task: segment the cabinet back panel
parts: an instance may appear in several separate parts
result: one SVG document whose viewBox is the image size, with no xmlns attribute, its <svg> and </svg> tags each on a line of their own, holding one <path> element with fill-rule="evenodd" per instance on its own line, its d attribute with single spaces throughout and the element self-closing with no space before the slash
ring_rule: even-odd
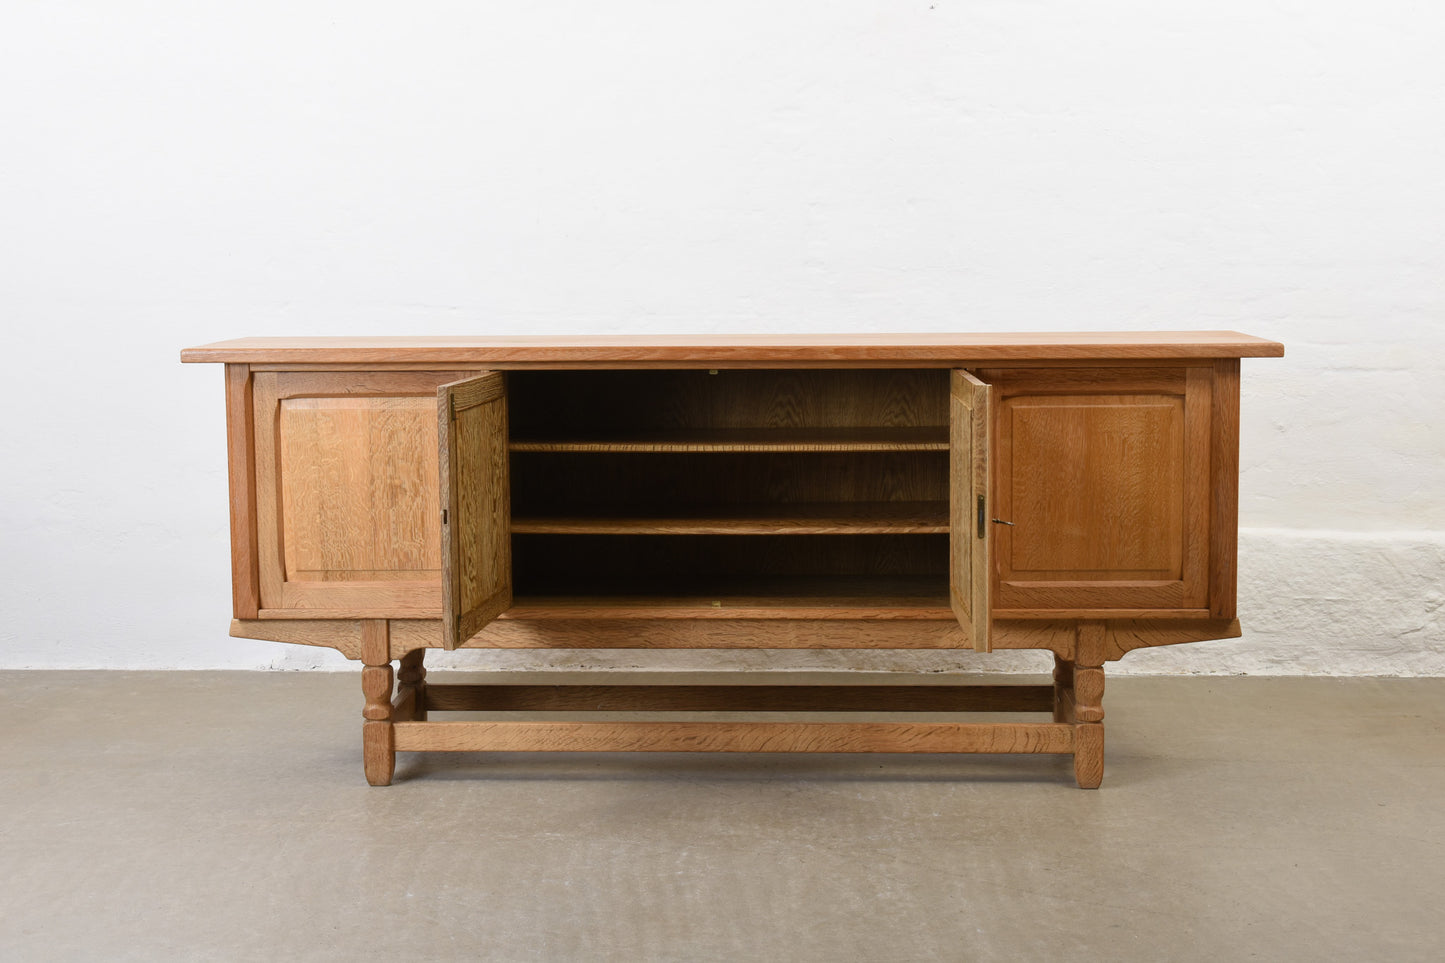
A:
<svg viewBox="0 0 1445 963">
<path fill-rule="evenodd" d="M 913 452 L 905 453 L 807 453 L 803 454 L 513 453 L 513 512 L 518 515 L 556 513 L 632 506 L 642 508 L 845 502 L 910 502 L 948 499 L 948 467 L 947 452 Z"/>
<path fill-rule="evenodd" d="M 905 576 L 947 574 L 947 535 L 698 536 L 686 535 L 513 535 L 514 586 L 516 595 L 545 594 L 612 582 L 643 583 L 656 584 L 712 577 L 740 577 L 856 575 Z"/>
<path fill-rule="evenodd" d="M 696 428 L 904 427 L 947 424 L 947 371 L 939 369 L 780 369 L 758 370 L 722 369 L 715 374 L 697 369 L 641 371 L 517 371 L 509 373 L 513 438 L 546 437 L 564 433 L 665 430 Z"/>
</svg>

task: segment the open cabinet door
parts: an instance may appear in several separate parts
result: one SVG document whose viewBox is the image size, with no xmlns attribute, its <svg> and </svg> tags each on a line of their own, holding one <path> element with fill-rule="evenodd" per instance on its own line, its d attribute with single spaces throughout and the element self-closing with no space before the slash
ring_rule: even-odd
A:
<svg viewBox="0 0 1445 963">
<path fill-rule="evenodd" d="M 441 505 L 443 601 L 443 647 L 456 649 L 512 604 L 512 576 L 507 411 L 503 375 L 499 372 L 486 372 L 476 377 L 438 387 L 440 497 Z"/>
<path fill-rule="evenodd" d="M 989 460 L 992 438 L 991 388 L 966 371 L 952 370 L 950 410 L 950 594 L 951 606 L 976 651 L 990 651 L 991 517 L 989 511 Z"/>
</svg>

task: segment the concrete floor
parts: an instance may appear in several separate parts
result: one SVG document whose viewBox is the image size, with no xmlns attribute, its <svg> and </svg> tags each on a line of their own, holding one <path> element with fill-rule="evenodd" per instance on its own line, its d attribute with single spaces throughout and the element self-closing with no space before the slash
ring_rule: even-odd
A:
<svg viewBox="0 0 1445 963">
<path fill-rule="evenodd" d="M 1445 680 L 1126 678 L 1108 684 L 1108 766 L 1102 791 L 1075 790 L 1067 756 L 400 755 L 396 786 L 368 789 L 360 772 L 360 682 L 355 674 L 12 672 L 0 675 L 0 960 L 723 960 L 837 961 L 988 960 L 1439 960 L 1445 957 L 1445 737 Z"/>
</svg>

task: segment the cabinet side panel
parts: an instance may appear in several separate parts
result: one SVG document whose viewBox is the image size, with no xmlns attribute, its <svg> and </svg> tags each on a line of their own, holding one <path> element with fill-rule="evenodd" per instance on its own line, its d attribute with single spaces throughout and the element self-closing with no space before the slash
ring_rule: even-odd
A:
<svg viewBox="0 0 1445 963">
<path fill-rule="evenodd" d="M 1213 498 L 1210 526 L 1209 605 L 1211 614 L 1216 618 L 1235 618 L 1237 606 L 1237 573 L 1240 361 L 1236 358 L 1215 361 L 1212 394 L 1211 486 Z"/>
<path fill-rule="evenodd" d="M 256 517 L 256 487 L 251 376 L 248 366 L 243 364 L 229 364 L 225 366 L 229 496 L 233 597 L 233 617 L 237 619 L 255 619 L 260 605 Z"/>
</svg>

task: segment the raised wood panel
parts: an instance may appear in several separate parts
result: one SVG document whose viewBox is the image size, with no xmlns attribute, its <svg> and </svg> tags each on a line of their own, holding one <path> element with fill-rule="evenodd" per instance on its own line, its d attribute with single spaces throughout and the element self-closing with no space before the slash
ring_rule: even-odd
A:
<svg viewBox="0 0 1445 963">
<path fill-rule="evenodd" d="M 512 570 L 507 401 L 502 374 L 492 372 L 437 388 L 435 415 L 438 420 L 439 504 L 442 508 L 443 568 L 443 646 L 455 649 L 512 604 Z"/>
<path fill-rule="evenodd" d="M 258 567 L 256 484 L 251 370 L 244 364 L 227 364 L 226 369 L 226 387 L 228 482 L 230 500 L 231 554 L 233 585 L 233 617 L 240 619 L 255 619 L 260 606 L 260 579 Z"/>
<path fill-rule="evenodd" d="M 1015 523 L 1009 551 L 1000 561 L 1005 578 L 1026 577 L 1037 580 L 1075 579 L 1081 573 L 1106 573 L 1113 579 L 1179 579 L 1182 567 L 1183 510 L 1183 396 L 1135 395 L 1017 398 L 1006 401 L 1005 426 L 1011 453 L 1007 510 Z"/>
<path fill-rule="evenodd" d="M 995 615 L 1009 618 L 1014 612 L 1168 610 L 1194 614 L 1208 603 L 1211 368 L 1173 367 L 1156 369 L 988 370 L 979 373 L 997 388 L 995 502 L 1000 517 L 1015 524 L 997 529 Z"/>
<path fill-rule="evenodd" d="M 280 475 L 286 581 L 374 580 L 380 572 L 393 579 L 437 579 L 441 568 L 438 504 L 434 496 L 437 469 L 433 430 L 435 419 L 434 401 L 428 397 L 351 396 L 282 399 L 279 414 Z"/>
<path fill-rule="evenodd" d="M 990 650 L 990 622 L 992 518 L 989 502 L 992 426 L 991 387 L 963 369 L 951 372 L 950 411 L 950 606 L 969 636 L 972 647 L 978 651 Z"/>
<path fill-rule="evenodd" d="M 437 490 L 435 391 L 438 385 L 470 373 L 451 370 L 378 372 L 266 371 L 254 373 L 252 399 L 260 613 L 265 618 L 280 612 L 312 612 L 329 616 L 439 615 L 441 555 Z"/>
</svg>

